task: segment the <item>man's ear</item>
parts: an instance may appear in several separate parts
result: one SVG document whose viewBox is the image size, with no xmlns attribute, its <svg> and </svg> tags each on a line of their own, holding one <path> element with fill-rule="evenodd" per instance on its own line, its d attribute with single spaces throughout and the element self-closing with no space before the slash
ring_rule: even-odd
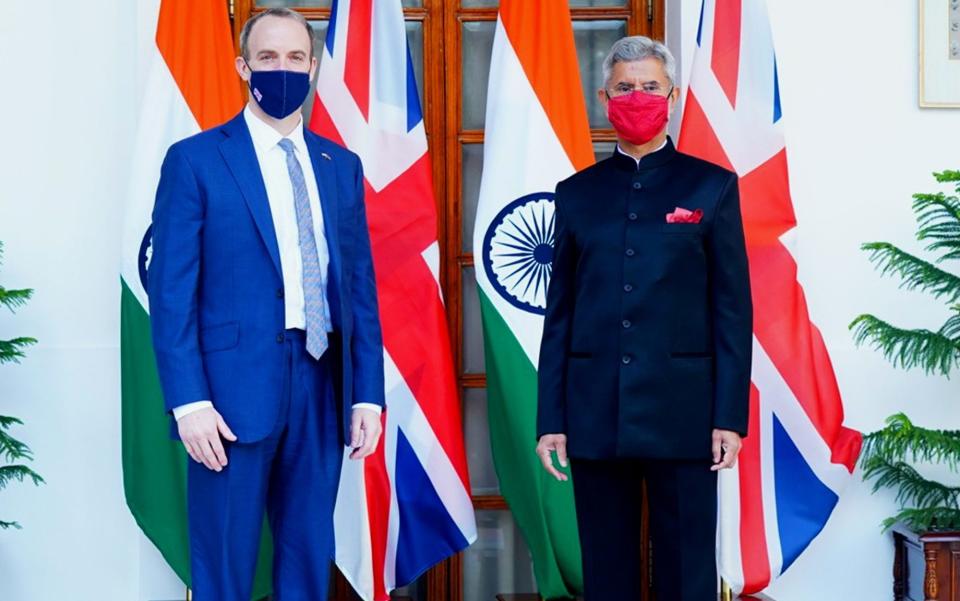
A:
<svg viewBox="0 0 960 601">
<path fill-rule="evenodd" d="M 239 75 L 243 81 L 249 81 L 250 75 L 250 70 L 245 60 L 242 56 L 235 57 L 235 67 Z"/>
<path fill-rule="evenodd" d="M 680 95 L 680 88 L 675 85 L 670 95 L 670 101 L 671 99 L 669 110 L 671 114 L 679 103 Z"/>
<path fill-rule="evenodd" d="M 597 93 L 598 94 L 598 98 L 600 102 L 602 107 L 606 110 L 609 99 L 607 92 L 604 88 L 600 88 Z"/>
</svg>

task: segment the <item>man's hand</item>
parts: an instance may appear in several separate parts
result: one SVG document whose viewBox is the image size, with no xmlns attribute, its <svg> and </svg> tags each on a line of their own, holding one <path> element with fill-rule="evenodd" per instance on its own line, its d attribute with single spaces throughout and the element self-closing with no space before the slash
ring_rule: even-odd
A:
<svg viewBox="0 0 960 601">
<path fill-rule="evenodd" d="M 228 463 L 226 454 L 220 437 L 232 442 L 238 440 L 218 412 L 212 408 L 203 408 L 195 411 L 181 417 L 177 422 L 180 437 L 188 453 L 193 460 L 204 465 L 213 471 L 220 472 Z"/>
<path fill-rule="evenodd" d="M 713 460 L 714 464 L 711 468 L 711 471 L 718 471 L 722 469 L 730 469 L 736 465 L 737 457 L 742 447 L 741 436 L 736 432 L 719 429 L 714 429 L 712 439 Z"/>
<path fill-rule="evenodd" d="M 567 475 L 561 472 L 554 467 L 552 459 L 552 452 L 556 452 L 560 466 L 566 468 L 568 464 L 566 448 L 567 438 L 565 434 L 545 434 L 539 440 L 536 450 L 537 455 L 540 457 L 544 469 L 552 475 L 559 481 L 568 481 Z"/>
<path fill-rule="evenodd" d="M 382 431 L 380 415 L 375 411 L 364 408 L 358 408 L 352 410 L 351 423 L 351 438 L 349 446 L 353 449 L 349 459 L 357 460 L 362 459 L 370 455 L 376 450 Z"/>
</svg>

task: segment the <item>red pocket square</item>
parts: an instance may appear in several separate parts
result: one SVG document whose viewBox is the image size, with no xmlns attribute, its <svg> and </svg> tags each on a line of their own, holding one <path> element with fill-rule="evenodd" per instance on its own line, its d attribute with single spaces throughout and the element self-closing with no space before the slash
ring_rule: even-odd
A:
<svg viewBox="0 0 960 601">
<path fill-rule="evenodd" d="M 676 207 L 673 213 L 666 214 L 666 223 L 698 223 L 702 220 L 703 213 L 702 209 L 697 209 L 693 211 L 679 207 Z"/>
</svg>

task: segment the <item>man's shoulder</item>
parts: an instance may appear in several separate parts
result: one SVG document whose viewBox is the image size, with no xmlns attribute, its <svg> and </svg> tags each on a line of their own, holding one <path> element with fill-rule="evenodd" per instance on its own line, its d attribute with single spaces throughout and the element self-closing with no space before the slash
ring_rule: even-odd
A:
<svg viewBox="0 0 960 601">
<path fill-rule="evenodd" d="M 599 181 L 605 181 L 609 175 L 610 163 L 610 157 L 597 162 L 573 174 L 565 179 L 558 182 L 557 187 L 558 192 L 562 189 L 566 191 L 573 190 L 584 187 L 592 187 Z"/>
<path fill-rule="evenodd" d="M 725 185 L 729 180 L 737 177 L 735 173 L 723 167 L 709 161 L 678 151 L 677 150 L 674 160 L 674 168 L 683 172 L 685 176 L 714 179 L 721 185 Z"/>
<path fill-rule="evenodd" d="M 588 207 L 599 194 L 604 194 L 611 189 L 611 186 L 616 186 L 620 173 L 615 161 L 611 156 L 584 168 L 559 182 L 556 187 L 555 206 L 562 207 L 563 211 L 577 211 L 579 207 Z"/>
<path fill-rule="evenodd" d="M 229 136 L 228 132 L 230 127 L 235 126 L 235 118 L 227 122 L 184 138 L 171 145 L 170 152 L 178 152 L 190 157 L 214 150 L 219 146 L 219 144 Z"/>
</svg>

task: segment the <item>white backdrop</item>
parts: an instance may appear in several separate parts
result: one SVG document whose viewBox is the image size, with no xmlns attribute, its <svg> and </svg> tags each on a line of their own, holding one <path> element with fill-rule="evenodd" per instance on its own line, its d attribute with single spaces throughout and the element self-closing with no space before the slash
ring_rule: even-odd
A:
<svg viewBox="0 0 960 601">
<path fill-rule="evenodd" d="M 14 601 L 173 599 L 183 592 L 138 531 L 124 505 L 120 467 L 118 315 L 120 223 L 140 91 L 137 48 L 152 41 L 138 29 L 157 1 L 57 0 L 42 3 L 4 2 L 0 30 L 0 239 L 6 243 L 6 266 L 0 269 L 0 285 L 37 288 L 36 298 L 15 317 L 0 312 L 0 336 L 31 335 L 41 340 L 22 365 L 0 367 L 0 413 L 20 415 L 28 424 L 16 432 L 37 451 L 36 468 L 49 481 L 44 487 L 14 486 L 0 493 L 0 518 L 20 520 L 25 530 L 0 533 L 0 599 Z M 960 166 L 960 111 L 917 109 L 917 2 L 850 0 L 769 0 L 778 59 L 794 200 L 800 224 L 798 258 L 812 314 L 830 349 L 846 405 L 847 425 L 866 431 L 877 429 L 886 415 L 904 409 L 920 424 L 960 429 L 957 387 L 941 378 L 892 370 L 876 353 L 854 348 L 846 324 L 859 313 L 869 311 L 908 326 L 936 327 L 945 313 L 940 305 L 878 277 L 858 247 L 862 241 L 882 239 L 917 249 L 909 198 L 913 192 L 935 189 L 930 172 Z M 892 547 L 878 525 L 894 509 L 891 495 L 870 496 L 868 486 L 856 482 L 846 493 L 825 532 L 771 591 L 778 601 L 890 599 Z M 682 62 L 689 66 L 700 0 L 669 0 L 669 32 L 683 35 Z"/>
<path fill-rule="evenodd" d="M 156 0 L 131 2 L 127 0 L 55 0 L 51 2 L 3 2 L 0 24 L 0 238 L 6 245 L 5 265 L 0 268 L 0 286 L 36 288 L 36 297 L 15 316 L 0 311 L 0 338 L 29 334 L 41 340 L 22 365 L 0 366 L 0 414 L 18 415 L 27 425 L 15 432 L 35 449 L 35 468 L 48 480 L 45 486 L 15 485 L 0 493 L 0 516 L 20 521 L 24 530 L 0 532 L 0 599 L 7 601 L 140 601 L 183 598 L 183 590 L 149 544 L 144 542 L 124 503 L 120 460 L 119 373 L 119 257 L 123 202 L 127 187 L 127 159 L 131 152 L 139 103 L 138 44 L 151 41 L 136 30 L 144 11 L 155 13 Z"/>
</svg>

